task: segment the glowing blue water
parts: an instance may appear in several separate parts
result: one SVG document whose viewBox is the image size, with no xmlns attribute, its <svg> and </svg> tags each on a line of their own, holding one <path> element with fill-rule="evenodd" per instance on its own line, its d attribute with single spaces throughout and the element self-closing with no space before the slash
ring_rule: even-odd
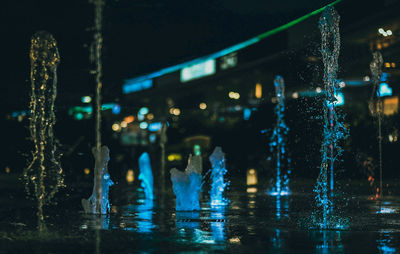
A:
<svg viewBox="0 0 400 254">
<path fill-rule="evenodd" d="M 141 185 L 144 189 L 146 199 L 153 199 L 153 176 L 152 171 L 149 154 L 145 151 L 139 158 L 139 165 L 140 173 L 138 178 L 141 180 Z"/>
<path fill-rule="evenodd" d="M 224 177 L 228 170 L 225 167 L 225 156 L 220 147 L 216 147 L 213 152 L 209 158 L 212 166 L 211 173 L 211 181 L 212 179 L 210 194 L 210 200 L 211 206 L 225 205 L 230 202 L 222 196 L 225 189 L 229 184 L 229 182 L 225 182 Z"/>
<path fill-rule="evenodd" d="M 211 219 L 213 220 L 210 224 L 212 236 L 215 241 L 223 241 L 226 239 L 225 232 L 225 209 L 223 206 L 223 208 L 216 210 L 211 211 Z"/>
<path fill-rule="evenodd" d="M 277 104 L 275 107 L 276 123 L 272 135 L 270 139 L 270 150 L 274 157 L 276 164 L 276 177 L 275 184 L 269 192 L 270 195 L 287 195 L 290 193 L 289 184 L 289 176 L 291 172 L 289 168 L 290 166 L 290 160 L 287 155 L 286 148 L 286 137 L 289 129 L 285 123 L 284 118 L 285 105 L 284 100 L 285 99 L 284 92 L 285 87 L 283 78 L 279 75 L 275 78 L 274 83 L 276 92 Z"/>
<path fill-rule="evenodd" d="M 110 203 L 108 197 L 110 185 L 111 186 L 114 184 L 110 177 L 108 171 L 109 151 L 108 147 L 104 146 L 101 148 L 100 161 L 100 165 L 95 165 L 95 168 L 101 168 L 101 182 L 98 182 L 96 175 L 94 178 L 94 183 L 93 192 L 89 199 L 82 199 L 82 205 L 86 213 L 97 214 L 101 213 L 102 214 L 106 214 L 110 212 Z M 97 188 L 101 187 L 101 196 L 100 203 L 101 207 L 98 210 L 96 199 Z M 96 152 L 96 148 L 92 148 L 92 152 L 95 156 Z M 97 164 L 97 159 L 96 162 Z"/>
<path fill-rule="evenodd" d="M 179 169 L 174 168 L 170 171 L 173 188 L 174 193 L 176 197 L 176 211 L 191 211 L 200 209 L 200 205 L 199 201 L 202 183 L 202 176 L 200 172 L 199 174 L 201 163 L 201 156 L 194 156 L 190 155 L 189 158 L 187 167 L 184 172 L 177 170 Z"/>
<path fill-rule="evenodd" d="M 342 220 L 333 215 L 332 211 L 333 207 L 333 203 L 328 194 L 333 194 L 334 172 L 334 163 L 338 160 L 341 155 L 343 150 L 338 143 L 348 137 L 348 130 L 344 127 L 342 116 L 336 112 L 337 96 L 341 89 L 337 82 L 338 60 L 340 49 L 340 42 L 339 25 L 340 17 L 332 6 L 328 6 L 324 11 L 320 18 L 319 25 L 322 37 L 321 50 L 324 66 L 324 75 L 323 79 L 326 97 L 326 100 L 323 106 L 324 125 L 323 136 L 323 140 L 321 148 L 322 160 L 320 168 L 320 173 L 317 180 L 317 183 L 314 189 L 317 207 L 322 207 L 322 221 L 319 221 L 318 214 L 316 218 L 318 226 L 325 229 L 330 227 L 337 228 L 343 227 L 337 224 Z M 330 172 L 330 188 L 329 185 L 329 170 Z"/>
</svg>

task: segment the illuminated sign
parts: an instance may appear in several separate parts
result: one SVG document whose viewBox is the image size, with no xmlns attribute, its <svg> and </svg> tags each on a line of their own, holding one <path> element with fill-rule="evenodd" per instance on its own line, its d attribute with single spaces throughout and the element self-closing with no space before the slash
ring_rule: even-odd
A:
<svg viewBox="0 0 400 254">
<path fill-rule="evenodd" d="M 134 79 L 135 80 L 128 80 L 123 86 L 123 93 L 126 94 L 140 91 L 148 89 L 152 87 L 153 85 L 153 80 L 151 79 L 140 80 L 138 81 Z"/>
<path fill-rule="evenodd" d="M 181 81 L 181 82 L 185 82 L 214 74 L 216 70 L 215 65 L 215 59 L 211 59 L 206 61 L 181 69 L 180 77 Z"/>
<path fill-rule="evenodd" d="M 235 67 L 236 66 L 238 61 L 237 58 L 237 52 L 233 52 L 233 53 L 226 55 L 222 57 L 221 56 L 220 62 L 220 66 L 222 70 L 224 70 Z"/>
</svg>

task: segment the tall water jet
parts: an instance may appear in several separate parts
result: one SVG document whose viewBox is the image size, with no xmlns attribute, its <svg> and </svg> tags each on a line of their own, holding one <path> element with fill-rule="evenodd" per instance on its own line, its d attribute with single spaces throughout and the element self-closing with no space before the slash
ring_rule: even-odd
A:
<svg viewBox="0 0 400 254">
<path fill-rule="evenodd" d="M 212 166 L 211 173 L 211 178 L 212 180 L 210 194 L 211 206 L 227 205 L 228 201 L 227 199 L 223 197 L 223 193 L 225 189 L 230 183 L 224 180 L 224 176 L 227 172 L 225 165 L 225 154 L 223 153 L 221 148 L 217 146 L 212 153 L 209 158 Z"/>
<path fill-rule="evenodd" d="M 199 164 L 198 160 L 194 160 L 190 153 L 187 167 L 184 172 L 177 170 L 179 169 L 174 168 L 170 170 L 172 185 L 173 183 L 173 190 L 176 197 L 176 211 L 191 211 L 200 209 L 200 205 L 199 201 L 202 183 L 202 176 L 199 172 Z"/>
<path fill-rule="evenodd" d="M 110 212 L 110 204 L 108 199 L 109 189 L 113 184 L 113 183 L 108 172 L 109 151 L 108 147 L 104 146 L 101 149 L 100 162 L 96 159 L 96 163 L 95 168 L 100 170 L 100 180 L 95 174 L 94 179 L 94 183 L 93 192 L 89 199 L 83 199 L 81 200 L 83 208 L 86 213 L 97 214 L 106 214 Z M 93 148 L 92 151 L 93 155 L 96 157 L 97 154 L 96 148 Z M 101 189 L 101 195 L 103 196 L 98 197 L 98 189 Z M 97 201 L 100 200 L 100 203 Z"/>
<path fill-rule="evenodd" d="M 106 146 L 107 154 L 105 156 L 105 149 L 102 145 L 101 140 L 101 99 L 102 77 L 102 61 L 101 61 L 103 37 L 102 36 L 102 16 L 104 3 L 103 0 L 89 0 L 90 3 L 94 4 L 94 40 L 91 46 L 91 60 L 95 65 L 95 69 L 90 72 L 96 75 L 95 76 L 96 87 L 95 92 L 95 105 L 93 106 L 95 114 L 94 113 L 95 125 L 95 147 L 92 152 L 95 158 L 94 176 L 95 180 L 94 186 L 96 187 L 96 194 L 93 193 L 91 197 L 95 198 L 96 205 L 90 204 L 91 209 L 88 211 L 84 205 L 85 212 L 92 212 L 96 214 L 105 214 L 104 212 L 109 210 L 103 210 L 104 202 L 108 203 L 108 188 L 112 185 L 112 181 L 107 183 L 108 179 L 103 178 L 105 175 L 109 177 L 107 165 L 104 165 L 104 161 L 109 160 L 109 150 Z"/>
<path fill-rule="evenodd" d="M 55 101 L 57 93 L 57 67 L 60 61 L 60 57 L 57 46 L 57 42 L 51 34 L 45 31 L 41 31 L 34 34 L 31 39 L 30 57 L 31 63 L 31 71 L 30 75 L 31 81 L 31 92 L 29 125 L 31 138 L 34 145 L 34 150 L 32 153 L 32 160 L 23 173 L 26 184 L 26 188 L 29 194 L 32 186 L 38 203 L 38 209 L 37 213 L 39 231 L 44 229 L 44 223 L 43 206 L 51 200 L 59 189 L 63 184 L 63 171 L 60 162 L 60 154 L 57 150 L 56 141 L 54 135 L 53 127 L 56 121 L 55 114 Z"/>
<path fill-rule="evenodd" d="M 289 129 L 285 123 L 284 119 L 285 105 L 285 97 L 284 93 L 285 87 L 284 81 L 282 77 L 278 75 L 274 81 L 275 90 L 276 92 L 277 104 L 274 109 L 276 117 L 276 122 L 270 141 L 270 149 L 271 153 L 275 155 L 276 169 L 276 178 L 274 186 L 269 193 L 272 195 L 287 195 L 290 193 L 289 184 L 289 176 L 291 172 L 290 168 L 290 159 L 287 154 L 286 149 L 286 137 L 288 133 Z"/>
<path fill-rule="evenodd" d="M 153 199 L 153 176 L 152 171 L 149 154 L 145 151 L 139 158 L 139 165 L 140 173 L 138 178 L 141 180 L 141 185 L 144 189 L 146 199 Z"/>
<path fill-rule="evenodd" d="M 383 107 L 379 88 L 382 74 L 383 58 L 380 52 L 373 52 L 373 59 L 370 64 L 370 68 L 372 76 L 373 84 L 373 92 L 371 98 L 372 105 L 373 111 L 377 117 L 378 127 L 379 161 L 380 185 L 379 192 L 379 197 L 383 197 L 383 193 L 382 158 L 382 107 Z M 376 113 L 375 111 L 376 108 Z"/>
<path fill-rule="evenodd" d="M 322 160 L 320 168 L 320 171 L 314 191 L 316 194 L 316 202 L 317 206 L 322 208 L 323 222 L 318 224 L 322 228 L 327 228 L 331 226 L 328 218 L 331 214 L 333 205 L 332 201 L 329 196 L 328 172 L 331 171 L 331 195 L 333 191 L 334 164 L 342 153 L 342 149 L 339 143 L 340 140 L 344 140 L 348 136 L 348 132 L 343 123 L 342 117 L 336 112 L 335 107 L 341 86 L 337 82 L 338 60 L 340 49 L 340 42 L 339 25 L 340 17 L 332 6 L 326 7 L 319 20 L 319 28 L 321 32 L 322 41 L 321 46 L 321 50 L 324 66 L 324 75 L 323 79 L 326 99 L 323 104 L 323 116 L 324 122 L 323 139 L 321 147 Z"/>
</svg>

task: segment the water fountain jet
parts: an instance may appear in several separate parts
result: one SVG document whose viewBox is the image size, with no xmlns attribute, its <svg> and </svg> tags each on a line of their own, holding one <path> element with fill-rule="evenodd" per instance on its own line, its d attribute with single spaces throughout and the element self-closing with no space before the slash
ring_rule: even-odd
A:
<svg viewBox="0 0 400 254">
<path fill-rule="evenodd" d="M 199 158 L 192 159 L 201 156 L 192 156 L 190 153 L 187 167 L 184 172 L 177 170 L 179 169 L 174 168 L 170 170 L 172 185 L 173 183 L 173 190 L 176 197 L 176 211 L 191 211 L 200 209 L 200 205 L 199 201 L 202 183 L 202 176 L 200 172 L 200 167 L 201 159 L 199 162 Z"/>
<path fill-rule="evenodd" d="M 285 97 L 284 93 L 285 87 L 284 81 L 282 77 L 278 75 L 274 80 L 274 84 L 276 92 L 277 104 L 274 109 L 276 117 L 276 124 L 273 131 L 272 135 L 270 139 L 270 151 L 275 155 L 276 169 L 276 178 L 274 186 L 269 192 L 270 195 L 277 196 L 287 195 L 290 194 L 289 183 L 289 176 L 291 172 L 290 168 L 290 158 L 288 158 L 286 150 L 286 137 L 289 129 L 285 123 L 284 119 L 285 103 L 284 104 Z"/>
<path fill-rule="evenodd" d="M 223 193 L 225 189 L 230 183 L 224 181 L 224 176 L 227 172 L 227 169 L 225 167 L 225 154 L 223 153 L 221 148 L 217 146 L 212 153 L 209 158 L 212 166 L 211 173 L 211 180 L 212 178 L 211 188 L 210 192 L 211 206 L 216 206 L 225 205 L 229 203 L 227 199 L 223 197 Z"/>
<path fill-rule="evenodd" d="M 331 227 L 337 227 L 337 223 L 334 221 L 332 211 L 333 205 L 332 200 L 333 188 L 334 164 L 341 155 L 343 150 L 338 142 L 348 137 L 348 131 L 345 127 L 340 116 L 335 109 L 338 94 L 341 89 L 337 81 L 338 60 L 340 49 L 340 42 L 339 25 L 340 17 L 332 6 L 326 7 L 319 20 L 319 26 L 321 33 L 322 41 L 321 46 L 321 50 L 324 66 L 324 75 L 323 79 L 326 99 L 323 105 L 323 114 L 324 124 L 323 139 L 321 147 L 322 160 L 320 168 L 320 171 L 314 191 L 316 195 L 315 198 L 317 206 L 322 208 L 322 222 L 317 224 L 324 229 Z M 331 186 L 329 189 L 329 170 L 331 179 Z"/>
<path fill-rule="evenodd" d="M 28 193 L 32 185 L 38 202 L 38 227 L 40 231 L 44 229 L 44 223 L 43 206 L 51 200 L 59 189 L 63 184 L 63 171 L 59 160 L 60 154 L 57 149 L 53 128 L 55 124 L 55 107 L 54 105 L 57 93 L 57 67 L 60 61 L 60 57 L 57 46 L 57 42 L 51 34 L 45 31 L 41 31 L 36 33 L 32 36 L 30 53 L 31 67 L 31 85 L 32 89 L 31 93 L 29 126 L 31 138 L 34 145 L 34 150 L 32 153 L 32 160 L 23 173 L 26 184 L 26 188 Z"/>
</svg>

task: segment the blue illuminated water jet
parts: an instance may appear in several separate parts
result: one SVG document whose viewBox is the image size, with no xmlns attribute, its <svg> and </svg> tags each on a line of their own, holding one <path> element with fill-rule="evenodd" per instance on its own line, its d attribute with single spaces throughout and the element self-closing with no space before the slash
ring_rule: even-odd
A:
<svg viewBox="0 0 400 254">
<path fill-rule="evenodd" d="M 176 211 L 191 211 L 200 209 L 200 205 L 199 201 L 202 183 L 201 166 L 201 156 L 194 156 L 190 155 L 188 161 L 187 167 L 184 172 L 177 170 L 179 169 L 174 168 L 170 170 L 172 184 L 174 193 L 176 197 Z"/>
<path fill-rule="evenodd" d="M 338 60 L 340 49 L 340 42 L 339 25 L 340 17 L 332 6 L 327 6 L 320 18 L 319 23 L 322 39 L 321 50 L 324 66 L 324 75 L 323 79 L 326 97 L 323 106 L 323 116 L 324 122 L 323 139 L 321 149 L 322 159 L 320 171 L 314 191 L 316 195 L 315 198 L 317 206 L 322 208 L 322 222 L 315 218 L 317 226 L 324 229 L 329 228 L 340 228 L 343 226 L 338 221 L 343 221 L 332 214 L 333 203 L 329 195 L 329 188 L 331 196 L 333 194 L 334 172 L 334 163 L 338 160 L 341 155 L 343 150 L 338 142 L 348 137 L 348 131 L 345 127 L 341 116 L 336 112 L 337 96 L 341 88 L 337 82 Z M 330 188 L 329 185 L 329 170 L 330 172 Z"/>
<path fill-rule="evenodd" d="M 140 173 L 138 178 L 141 180 L 141 185 L 144 189 L 146 199 L 153 199 L 153 176 L 152 171 L 149 154 L 145 151 L 139 158 L 139 165 Z"/>
<path fill-rule="evenodd" d="M 108 170 L 108 162 L 110 158 L 109 155 L 109 150 L 107 146 L 101 146 L 101 155 L 96 155 L 98 149 L 94 148 L 92 150 L 94 157 L 99 156 L 100 160 L 99 161 L 100 165 L 97 165 L 98 161 L 96 158 L 95 167 L 101 169 L 100 173 L 101 181 L 98 181 L 98 177 L 94 176 L 94 183 L 93 192 L 89 199 L 82 199 L 81 202 L 85 212 L 93 214 L 106 214 L 110 212 L 110 203 L 108 197 L 110 185 L 111 186 L 114 184 L 109 175 Z M 96 202 L 97 195 L 99 187 L 101 189 L 100 206 L 98 208 L 98 202 Z"/>
<path fill-rule="evenodd" d="M 271 136 L 270 141 L 270 150 L 274 157 L 276 164 L 276 177 L 275 184 L 269 192 L 269 194 L 274 196 L 279 195 L 286 195 L 290 194 L 289 183 L 289 176 L 291 172 L 290 168 L 290 159 L 287 155 L 286 146 L 286 137 L 289 129 L 285 123 L 284 118 L 285 105 L 284 101 L 285 99 L 284 92 L 285 88 L 284 81 L 282 77 L 278 75 L 275 79 L 274 82 L 276 93 L 277 104 L 274 109 L 276 117 L 276 123 Z"/>
<path fill-rule="evenodd" d="M 227 169 L 225 167 L 225 156 L 221 148 L 217 146 L 212 153 L 209 158 L 212 166 L 211 173 L 211 181 L 212 179 L 210 194 L 210 200 L 211 206 L 227 205 L 229 202 L 227 199 L 223 197 L 224 189 L 230 184 L 224 180 L 224 176 L 227 172 Z"/>
</svg>

